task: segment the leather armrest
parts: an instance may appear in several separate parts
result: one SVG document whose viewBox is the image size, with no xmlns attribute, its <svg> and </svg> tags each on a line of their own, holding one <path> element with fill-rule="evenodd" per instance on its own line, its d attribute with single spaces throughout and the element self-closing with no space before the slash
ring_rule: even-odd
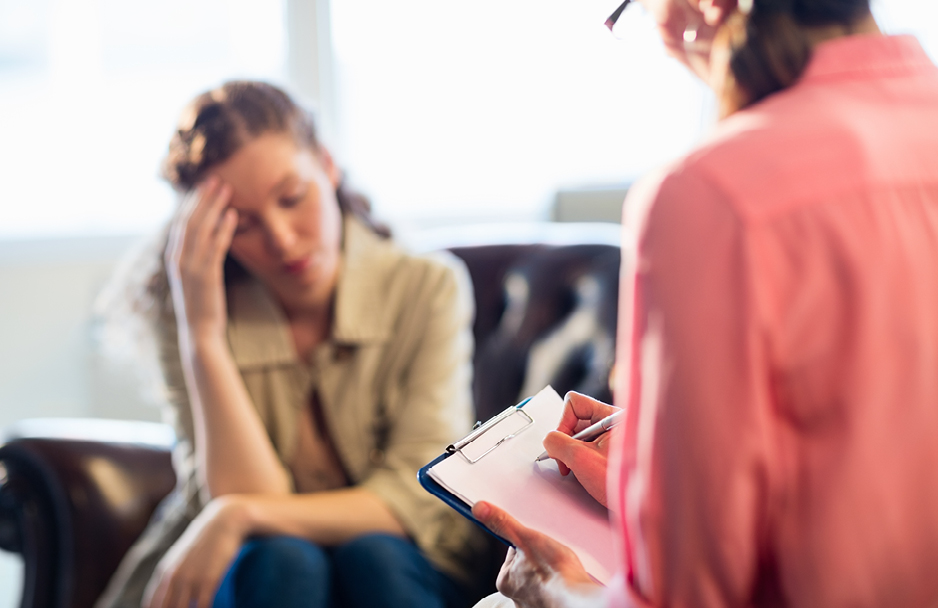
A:
<svg viewBox="0 0 938 608">
<path fill-rule="evenodd" d="M 144 529 L 159 501 L 174 488 L 175 479 L 170 456 L 172 433 L 165 425 L 101 420 L 40 419 L 23 421 L 6 430 L 5 442 L 0 448 L 0 466 L 6 472 L 0 490 L 0 543 L 5 549 L 21 553 L 24 563 L 23 606 L 50 606 L 91 607 L 127 550 Z"/>
</svg>

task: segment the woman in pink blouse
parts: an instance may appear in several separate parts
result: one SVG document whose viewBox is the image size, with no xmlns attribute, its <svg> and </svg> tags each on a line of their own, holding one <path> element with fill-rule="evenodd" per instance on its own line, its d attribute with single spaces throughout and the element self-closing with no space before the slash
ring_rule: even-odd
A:
<svg viewBox="0 0 938 608">
<path fill-rule="evenodd" d="M 654 15 L 668 49 L 716 89 L 724 116 L 712 136 L 696 151 L 634 188 L 626 203 L 616 401 L 628 410 L 628 423 L 615 435 L 605 487 L 605 447 L 573 442 L 567 437 L 579 420 L 605 415 L 610 409 L 584 397 L 571 398 L 561 431 L 544 443 L 602 501 L 607 492 L 622 556 L 620 576 L 605 590 L 592 583 L 570 551 L 545 536 L 522 527 L 492 505 L 478 504 L 475 514 L 517 545 L 503 568 L 499 588 L 521 606 L 938 606 L 938 139 L 938 71 L 914 38 L 882 36 L 869 12 L 868 0 L 683 0 L 641 0 Z"/>
</svg>

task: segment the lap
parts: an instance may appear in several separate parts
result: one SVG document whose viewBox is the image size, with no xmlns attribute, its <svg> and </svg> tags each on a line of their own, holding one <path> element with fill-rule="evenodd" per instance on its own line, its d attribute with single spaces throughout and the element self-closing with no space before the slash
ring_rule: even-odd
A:
<svg viewBox="0 0 938 608">
<path fill-rule="evenodd" d="M 465 605 L 465 594 L 460 585 L 434 568 L 412 542 L 403 538 L 381 534 L 368 534 L 336 547 L 326 548 L 299 538 L 282 536 L 256 538 L 245 543 L 223 580 L 215 599 L 214 608 L 251 608 L 255 606 L 276 605 L 288 608 L 355 608 L 367 606 L 373 608 L 458 608 Z"/>
</svg>

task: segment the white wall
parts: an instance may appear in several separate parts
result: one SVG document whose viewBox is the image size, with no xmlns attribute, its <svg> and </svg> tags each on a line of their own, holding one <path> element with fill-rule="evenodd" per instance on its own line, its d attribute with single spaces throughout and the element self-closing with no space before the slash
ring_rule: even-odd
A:
<svg viewBox="0 0 938 608">
<path fill-rule="evenodd" d="M 0 428 L 20 418 L 54 416 L 95 416 L 155 420 L 158 414 L 156 409 L 144 404 L 136 392 L 132 375 L 116 372 L 96 351 L 91 324 L 91 307 L 95 297 L 124 252 L 135 240 L 128 237 L 85 238 L 18 241 L 0 241 L 0 391 Z"/>
<path fill-rule="evenodd" d="M 91 305 L 98 291 L 109 276 L 115 264 L 134 239 L 126 237 L 88 238 L 60 240 L 0 241 L 0 429 L 21 418 L 58 416 L 79 417 L 96 416 L 131 419 L 158 420 L 158 410 L 144 403 L 136 391 L 133 375 L 116 370 L 96 352 L 91 323 Z M 19 605 L 22 569 L 18 556 L 0 552 L 0 608 L 12 608 Z"/>
</svg>

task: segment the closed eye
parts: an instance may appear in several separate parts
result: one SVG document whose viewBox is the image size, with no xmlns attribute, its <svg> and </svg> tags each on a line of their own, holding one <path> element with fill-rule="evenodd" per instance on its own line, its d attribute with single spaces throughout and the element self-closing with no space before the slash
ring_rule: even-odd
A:
<svg viewBox="0 0 938 608">
<path fill-rule="evenodd" d="M 308 184 L 302 183 L 290 193 L 283 196 L 279 199 L 280 206 L 283 208 L 291 208 L 300 204 L 308 191 Z"/>
</svg>

